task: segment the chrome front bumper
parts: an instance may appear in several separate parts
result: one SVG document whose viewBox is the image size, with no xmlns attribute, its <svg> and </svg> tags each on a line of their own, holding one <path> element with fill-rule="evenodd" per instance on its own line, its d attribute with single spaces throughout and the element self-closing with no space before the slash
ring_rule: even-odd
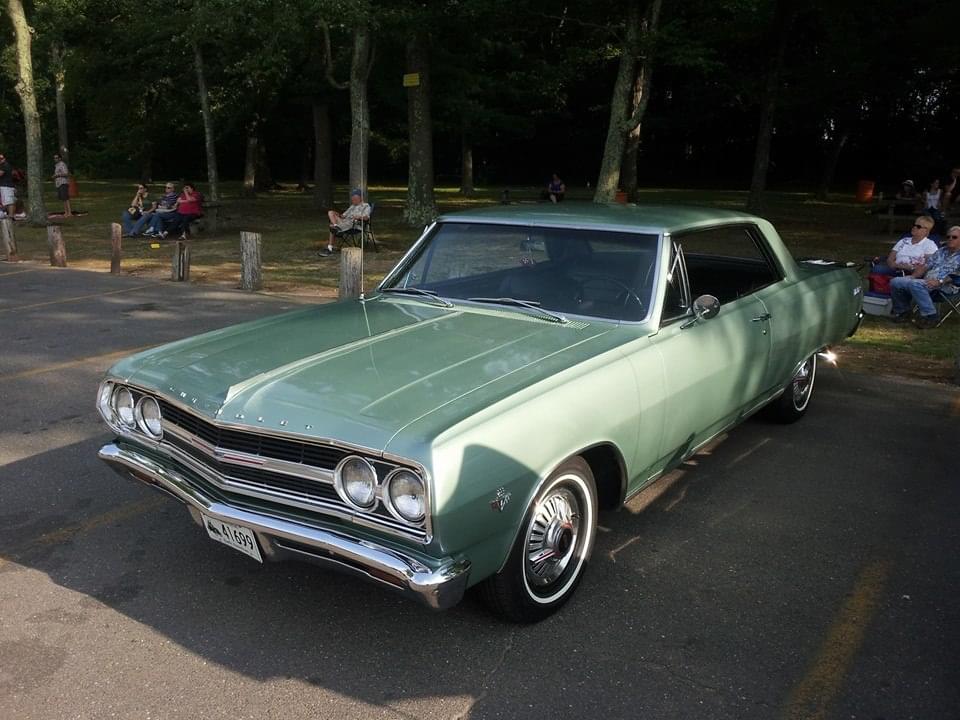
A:
<svg viewBox="0 0 960 720">
<path fill-rule="evenodd" d="M 229 506 L 210 498 L 184 475 L 135 450 L 109 443 L 100 449 L 98 456 L 122 476 L 139 480 L 162 490 L 187 505 L 195 521 L 202 526 L 201 514 L 246 527 L 255 533 L 268 560 L 300 559 L 359 576 L 398 591 L 435 609 L 445 609 L 457 604 L 464 594 L 469 576 L 470 564 L 469 560 L 448 558 L 435 568 L 428 567 L 418 560 L 388 547 L 366 540 L 357 539 L 337 531 L 318 528 Z"/>
</svg>

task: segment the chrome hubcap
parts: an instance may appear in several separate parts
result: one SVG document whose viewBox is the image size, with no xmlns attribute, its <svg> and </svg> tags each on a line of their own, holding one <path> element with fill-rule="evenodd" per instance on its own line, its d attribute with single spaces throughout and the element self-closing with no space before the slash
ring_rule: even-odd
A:
<svg viewBox="0 0 960 720">
<path fill-rule="evenodd" d="M 794 376 L 792 384 L 794 406 L 799 410 L 804 407 L 809 397 L 812 387 L 812 382 L 813 358 L 811 357 L 803 363 Z"/>
<path fill-rule="evenodd" d="M 561 577 L 573 558 L 580 538 L 581 520 L 580 504 L 574 493 L 564 488 L 558 488 L 542 499 L 535 509 L 528 529 L 526 547 L 526 572 L 531 584 L 536 587 L 547 587 Z"/>
</svg>

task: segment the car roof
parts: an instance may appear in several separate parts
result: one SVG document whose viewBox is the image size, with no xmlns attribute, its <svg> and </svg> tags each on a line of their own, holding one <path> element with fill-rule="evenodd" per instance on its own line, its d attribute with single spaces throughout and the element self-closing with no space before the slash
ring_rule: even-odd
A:
<svg viewBox="0 0 960 720">
<path fill-rule="evenodd" d="M 560 203 L 498 205 L 442 215 L 439 222 L 471 222 L 497 224 L 520 224 L 574 228 L 618 230 L 655 233 L 674 232 L 713 225 L 743 222 L 757 223 L 757 217 L 744 212 L 706 207 L 679 205 L 626 204 L 620 203 L 601 204 L 567 201 Z"/>
</svg>

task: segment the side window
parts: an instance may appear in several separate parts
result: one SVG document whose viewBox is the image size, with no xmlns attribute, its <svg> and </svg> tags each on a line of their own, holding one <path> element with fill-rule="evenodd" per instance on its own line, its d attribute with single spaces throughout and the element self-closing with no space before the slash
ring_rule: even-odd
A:
<svg viewBox="0 0 960 720">
<path fill-rule="evenodd" d="M 715 295 L 722 303 L 731 302 L 782 279 L 782 275 L 762 238 L 758 229 L 748 225 L 731 225 L 699 231 L 682 236 L 677 240 L 682 248 L 689 281 L 691 297 L 695 298 L 703 294 Z"/>
</svg>

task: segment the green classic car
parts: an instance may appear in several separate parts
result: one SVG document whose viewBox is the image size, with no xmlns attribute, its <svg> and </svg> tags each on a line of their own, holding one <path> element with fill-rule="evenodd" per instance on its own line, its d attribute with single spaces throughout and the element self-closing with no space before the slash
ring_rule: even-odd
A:
<svg viewBox="0 0 960 720">
<path fill-rule="evenodd" d="M 295 558 L 350 572 L 439 608 L 451 607 L 475 584 L 497 614 L 520 623 L 543 619 L 569 599 L 585 572 L 601 508 L 615 508 L 718 434 L 762 408 L 783 422 L 803 416 L 813 393 L 818 354 L 852 334 L 860 322 L 862 296 L 858 275 L 841 265 L 795 262 L 768 221 L 744 213 L 687 207 L 571 204 L 489 208 L 444 216 L 436 220 L 371 295 L 239 325 L 148 350 L 115 364 L 100 386 L 97 408 L 117 437 L 98 452 L 115 470 L 165 491 L 184 504 L 210 537 L 260 561 Z"/>
</svg>

